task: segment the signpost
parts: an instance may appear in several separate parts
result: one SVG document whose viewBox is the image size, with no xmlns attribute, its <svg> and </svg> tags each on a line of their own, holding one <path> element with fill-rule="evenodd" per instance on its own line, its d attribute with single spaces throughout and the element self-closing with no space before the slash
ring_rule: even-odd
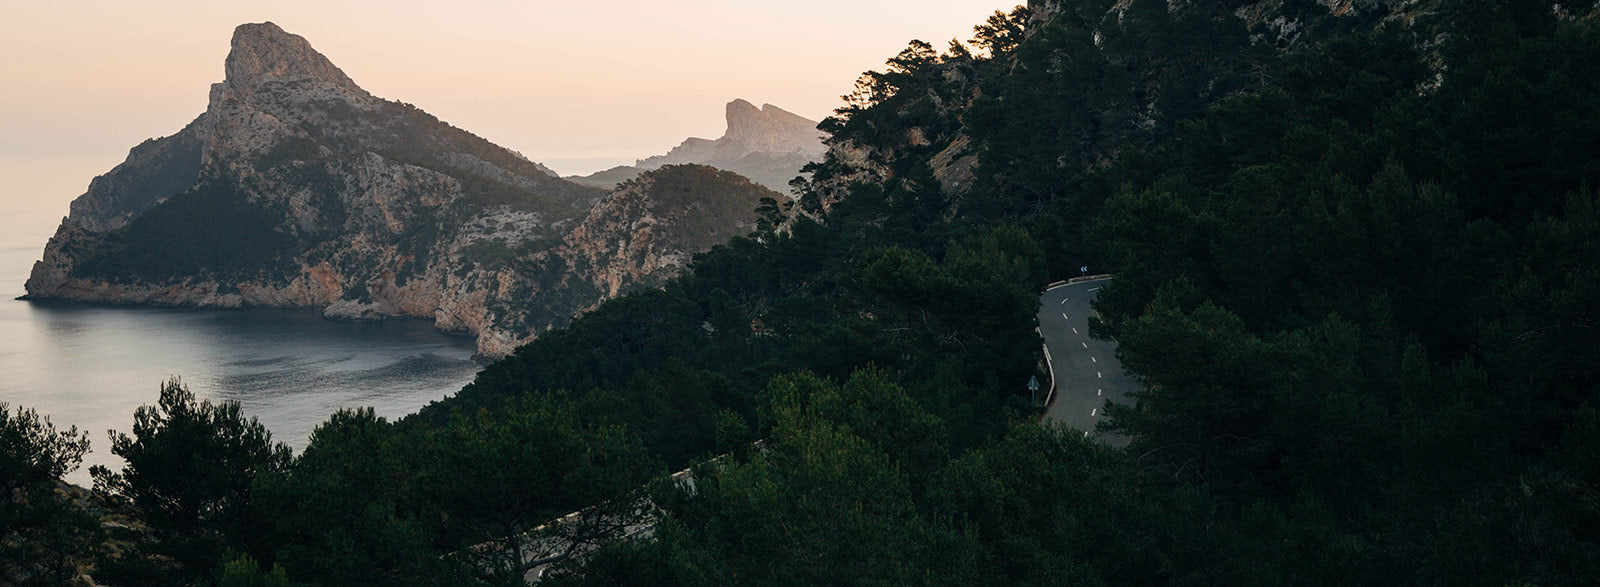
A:
<svg viewBox="0 0 1600 587">
<path fill-rule="evenodd" d="M 1040 384 L 1036 375 L 1035 376 L 1031 376 L 1027 386 L 1032 395 L 1033 405 L 1037 407 L 1039 404 L 1037 393 L 1040 388 Z"/>
<path fill-rule="evenodd" d="M 1083 265 L 1080 269 L 1081 276 L 1085 276 L 1087 275 L 1088 267 Z"/>
</svg>

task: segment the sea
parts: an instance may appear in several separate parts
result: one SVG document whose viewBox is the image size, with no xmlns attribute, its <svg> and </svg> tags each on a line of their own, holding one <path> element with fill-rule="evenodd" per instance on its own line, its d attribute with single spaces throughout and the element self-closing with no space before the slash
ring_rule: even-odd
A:
<svg viewBox="0 0 1600 587">
<path fill-rule="evenodd" d="M 238 402 L 246 415 L 261 420 L 277 441 L 302 451 L 315 427 L 340 408 L 373 407 L 378 415 L 395 419 L 456 392 L 483 366 L 473 358 L 475 347 L 472 338 L 435 331 L 429 321 L 412 319 L 365 323 L 329 321 L 316 312 L 262 309 L 214 310 L 99 305 L 52 301 L 20 301 L 26 278 L 61 219 L 57 213 L 0 209 L 0 403 L 36 410 L 59 429 L 73 427 L 90 433 L 91 449 L 81 468 L 68 475 L 68 482 L 90 486 L 89 465 L 122 466 L 121 460 L 109 452 L 108 430 L 130 433 L 136 408 L 155 404 L 161 384 L 176 376 L 201 400 Z"/>
</svg>

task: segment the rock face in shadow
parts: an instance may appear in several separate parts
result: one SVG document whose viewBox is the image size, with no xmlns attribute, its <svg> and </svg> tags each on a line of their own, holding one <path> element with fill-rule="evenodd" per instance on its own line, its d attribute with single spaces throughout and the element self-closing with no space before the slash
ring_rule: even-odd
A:
<svg viewBox="0 0 1600 587">
<path fill-rule="evenodd" d="M 647 170 L 674 164 L 702 164 L 738 173 L 775 191 L 787 193 L 789 181 L 800 174 L 800 169 L 812 161 L 820 160 L 825 151 L 822 132 L 817 129 L 817 123 L 768 104 L 758 107 L 741 98 L 726 104 L 725 113 L 727 128 L 724 135 L 719 139 L 689 138 L 666 154 L 638 160 L 633 166 L 621 166 L 588 175 L 567 178 L 577 183 L 600 187 L 614 186 Z"/>
<path fill-rule="evenodd" d="M 784 202 L 785 196 L 754 183 L 742 175 L 702 165 L 667 165 L 626 181 L 595 206 L 548 257 L 560 265 L 582 269 L 572 274 L 574 279 L 585 278 L 596 290 L 594 298 L 608 299 L 638 288 L 656 286 L 677 275 L 689 262 L 694 253 L 705 251 L 734 237 L 748 234 L 756 230 L 756 209 L 764 197 Z"/>
<path fill-rule="evenodd" d="M 176 134 L 135 146 L 126 161 L 91 182 L 88 191 L 76 200 L 27 281 L 28 297 L 128 304 L 316 309 L 333 318 L 360 319 L 407 316 L 432 318 L 440 329 L 476 335 L 481 354 L 502 356 L 540 332 L 637 284 L 657 282 L 696 251 L 671 247 L 702 245 L 698 239 L 659 239 L 683 226 L 721 234 L 753 222 L 753 203 L 742 214 L 723 206 L 682 200 L 674 210 L 618 204 L 652 197 L 644 180 L 617 194 L 559 179 L 545 167 L 408 105 L 371 96 L 302 38 L 267 22 L 237 27 L 225 65 L 226 79 L 212 86 L 207 110 Z M 616 243 L 640 243 L 628 254 L 608 257 L 606 263 L 565 263 Z M 725 195 L 743 203 L 744 188 L 723 180 L 695 193 L 717 203 Z M 594 229 L 594 213 L 604 213 L 610 227 L 634 227 L 649 234 Z M 618 215 L 647 212 L 650 221 Z"/>
</svg>

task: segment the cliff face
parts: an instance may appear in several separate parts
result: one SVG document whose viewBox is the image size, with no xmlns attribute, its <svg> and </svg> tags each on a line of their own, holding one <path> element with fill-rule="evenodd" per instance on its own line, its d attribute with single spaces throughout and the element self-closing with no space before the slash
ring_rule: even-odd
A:
<svg viewBox="0 0 1600 587">
<path fill-rule="evenodd" d="M 442 330 L 473 334 L 483 355 L 502 355 L 542 331 L 642 280 L 657 279 L 683 265 L 670 260 L 696 251 L 672 249 L 698 240 L 661 241 L 620 231 L 623 226 L 671 234 L 677 223 L 727 232 L 747 221 L 738 215 L 693 215 L 696 202 L 681 202 L 682 210 L 634 209 L 620 203 L 649 197 L 647 187 L 618 195 L 561 180 L 539 165 L 403 103 L 381 100 L 366 92 L 300 37 L 265 23 L 240 26 L 235 32 L 223 82 L 213 85 L 207 111 L 178 133 L 134 147 L 127 161 L 90 183 L 48 245 L 27 282 L 28 296 L 111 303 L 225 307 L 249 306 L 320 309 L 329 317 L 356 319 L 408 316 L 432 318 Z M 606 213 L 618 230 L 604 230 L 606 237 L 648 243 L 643 254 L 621 255 L 602 264 L 573 265 L 565 260 L 611 245 L 578 234 L 599 234 L 594 213 Z M 649 222 L 625 214 L 645 211 L 653 213 Z M 604 276 L 582 273 L 603 266 Z"/>
<path fill-rule="evenodd" d="M 578 291 L 593 287 L 597 301 L 612 298 L 634 289 L 659 285 L 679 273 L 693 256 L 733 237 L 751 233 L 756 227 L 756 209 L 763 197 L 783 201 L 785 196 L 754 183 L 744 176 L 704 165 L 668 165 L 625 182 L 599 202 L 547 257 L 560 266 L 579 268 L 564 283 Z"/>
<path fill-rule="evenodd" d="M 715 166 L 714 162 L 733 162 L 752 154 L 781 155 L 821 156 L 822 150 L 822 134 L 817 129 L 817 122 L 808 120 L 769 104 L 758 108 L 748 101 L 737 99 L 725 105 L 727 130 L 721 138 L 714 140 L 690 138 L 664 155 L 643 159 L 635 163 L 637 167 L 649 169 L 669 164 L 697 163 Z"/>
<path fill-rule="evenodd" d="M 800 174 L 800 169 L 809 163 L 820 159 L 825 151 L 822 132 L 817 129 L 817 123 L 768 104 L 758 107 L 741 98 L 726 104 L 725 115 L 727 127 L 724 135 L 717 139 L 689 138 L 665 154 L 638 160 L 633 166 L 621 166 L 586 176 L 568 178 L 580 184 L 610 188 L 647 170 L 675 164 L 700 164 L 738 173 L 772 190 L 787 193 L 789 181 Z"/>
</svg>

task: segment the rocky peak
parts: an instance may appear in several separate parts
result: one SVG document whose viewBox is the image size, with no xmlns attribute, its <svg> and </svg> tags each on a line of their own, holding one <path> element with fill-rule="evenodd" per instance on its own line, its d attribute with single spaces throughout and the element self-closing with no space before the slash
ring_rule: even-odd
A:
<svg viewBox="0 0 1600 587">
<path fill-rule="evenodd" d="M 517 343 L 599 300 L 605 291 L 559 292 L 560 301 L 529 301 L 550 285 L 509 260 L 532 264 L 548 255 L 604 192 L 561 181 L 541 165 L 408 105 L 371 96 L 303 39 L 269 23 L 240 25 L 234 32 L 222 82 L 212 85 L 208 109 L 178 133 L 133 147 L 126 161 L 91 182 L 35 266 L 26 285 L 29 296 L 117 303 L 226 307 L 320 308 L 329 317 L 366 319 L 392 315 L 432 318 L 441 329 L 477 333 L 481 352 L 504 355 Z M 564 280 L 570 266 L 548 271 Z"/>
<path fill-rule="evenodd" d="M 758 136 L 769 125 L 760 108 L 743 99 L 736 99 L 725 105 L 725 117 L 727 128 L 725 136 L 736 140 Z"/>
<path fill-rule="evenodd" d="M 688 138 L 665 154 L 640 159 L 632 166 L 621 166 L 586 176 L 569 178 L 575 182 L 609 189 L 646 171 L 669 165 L 693 164 L 713 167 L 741 174 L 761 185 L 781 193 L 789 189 L 789 183 L 809 163 L 820 159 L 826 150 L 818 123 L 768 104 L 758 107 L 744 99 L 735 99 L 725 105 L 726 131 L 719 139 Z"/>
<path fill-rule="evenodd" d="M 758 108 L 751 103 L 742 99 L 735 99 L 726 105 L 727 131 L 721 140 L 739 145 L 749 152 L 770 153 L 777 154 L 799 152 L 811 153 L 819 151 L 820 132 L 816 130 L 817 123 L 803 118 L 768 104 Z"/>
<path fill-rule="evenodd" d="M 268 82 L 312 81 L 360 95 L 367 95 L 353 80 L 324 56 L 313 49 L 305 38 L 285 31 L 271 22 L 243 24 L 235 29 L 225 64 L 226 77 L 219 89 L 237 99 L 245 100 L 257 89 Z"/>
<path fill-rule="evenodd" d="M 768 103 L 759 108 L 744 99 L 735 99 L 725 106 L 726 129 L 724 135 L 715 141 L 691 137 L 666 156 L 640 160 L 639 167 L 654 168 L 669 164 L 696 163 L 709 163 L 715 166 L 718 159 L 732 160 L 749 154 L 784 155 L 798 153 L 808 155 L 819 155 L 823 152 L 821 132 L 816 129 L 818 123 L 783 110 Z"/>
<path fill-rule="evenodd" d="M 799 130 L 804 137 L 813 137 L 821 134 L 817 128 L 818 123 L 782 109 L 771 104 L 763 104 L 761 110 L 764 115 L 789 131 Z"/>
</svg>

